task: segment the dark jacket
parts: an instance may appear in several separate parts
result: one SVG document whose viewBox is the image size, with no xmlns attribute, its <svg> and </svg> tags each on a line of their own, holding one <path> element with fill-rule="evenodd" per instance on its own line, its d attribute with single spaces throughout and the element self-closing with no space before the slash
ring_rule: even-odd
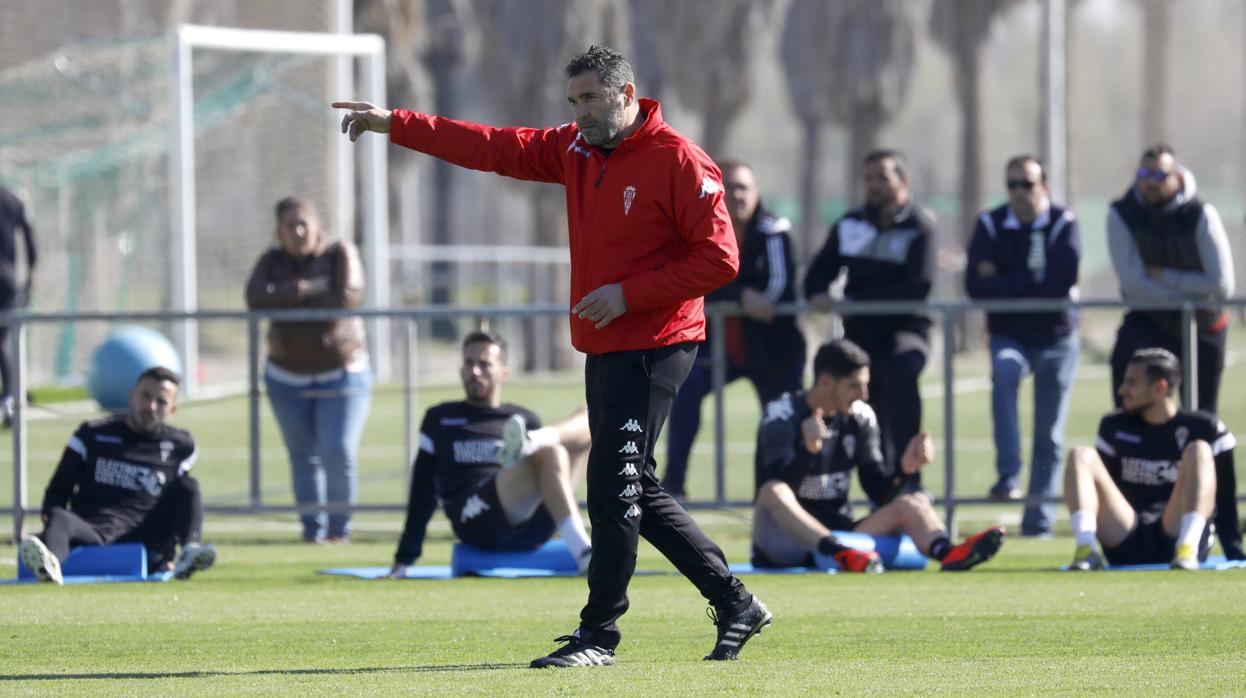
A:
<svg viewBox="0 0 1246 698">
<path fill-rule="evenodd" d="M 278 246 L 269 249 L 259 259 L 246 286 L 246 300 L 249 308 L 297 308 L 301 307 L 356 308 L 362 300 L 365 282 L 363 269 L 357 249 L 349 241 L 339 240 L 324 244 L 316 253 L 301 258 L 290 255 Z M 290 372 L 308 375 L 345 367 L 362 359 L 366 352 L 365 335 L 361 318 L 354 317 L 323 321 L 297 322 L 272 322 L 268 333 L 269 361 Z M 298 281 L 327 278 L 329 290 L 311 294 L 301 294 L 298 289 Z"/>
<path fill-rule="evenodd" d="M 748 224 L 745 235 L 740 245 L 740 270 L 736 279 L 706 297 L 707 301 L 740 301 L 743 289 L 752 289 L 763 294 L 774 304 L 796 301 L 795 263 L 791 254 L 790 223 L 787 219 L 775 216 L 759 204 Z M 789 375 L 793 365 L 804 366 L 806 345 L 795 315 L 775 315 L 773 322 L 765 323 L 743 316 L 728 319 L 728 323 L 737 322 L 743 337 L 746 367 L 750 373 Z M 701 350 L 701 358 L 709 358 L 708 346 Z"/>
<path fill-rule="evenodd" d="M 893 227 L 880 232 L 867 208 L 863 207 L 848 212 L 830 228 L 826 243 L 811 263 L 805 279 L 804 290 L 807 298 L 826 293 L 829 286 L 844 269 L 848 272 L 844 293 L 846 301 L 925 300 L 931 291 L 933 272 L 934 232 L 931 217 L 911 201 L 896 216 Z M 892 346 L 897 332 L 911 332 L 927 340 L 931 323 L 928 317 L 919 314 L 891 315 L 846 316 L 844 320 L 845 336 L 869 351 Z"/>
<path fill-rule="evenodd" d="M 967 294 L 975 299 L 1047 298 L 1052 299 L 1068 299 L 1076 294 L 1081 241 L 1078 224 L 1071 211 L 1053 205 L 1029 224 L 1021 223 L 1007 204 L 981 214 L 978 218 L 968 250 L 965 282 Z M 1036 313 L 987 313 L 988 330 L 991 334 L 1006 337 L 1027 346 L 1049 345 L 1070 335 L 1078 325 L 1077 311 L 1071 310 L 1060 312 Z M 979 267 L 984 262 L 990 262 L 995 268 L 994 274 L 983 276 Z"/>
<path fill-rule="evenodd" d="M 1138 303 L 1180 300 L 1219 300 L 1233 295 L 1235 282 L 1233 262 L 1226 232 L 1215 207 L 1199 198 L 1193 174 L 1182 168 L 1183 187 L 1172 200 L 1158 207 L 1149 206 L 1142 201 L 1136 187 L 1132 187 L 1109 208 L 1107 235 L 1113 265 L 1120 281 L 1122 299 Z M 1200 331 L 1210 333 L 1222 331 L 1227 324 L 1227 314 L 1214 308 L 1195 311 Z M 1160 326 L 1175 336 L 1181 336 L 1180 312 L 1132 311 L 1150 316 Z M 1155 279 L 1147 273 L 1147 267 L 1158 267 L 1161 271 Z"/>
</svg>

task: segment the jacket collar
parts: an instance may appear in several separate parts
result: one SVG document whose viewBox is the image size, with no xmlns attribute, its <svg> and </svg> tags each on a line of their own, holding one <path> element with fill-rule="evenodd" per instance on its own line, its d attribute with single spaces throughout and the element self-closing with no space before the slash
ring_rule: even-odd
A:
<svg viewBox="0 0 1246 698">
<path fill-rule="evenodd" d="M 1050 222 L 1050 215 L 1052 206 L 1049 199 L 1045 199 L 1045 206 L 1043 211 L 1031 222 L 1029 227 L 1033 230 L 1042 229 L 1046 227 Z M 1021 224 L 1014 211 L 1011 206 L 1007 206 L 1006 211 L 1006 216 L 1002 224 L 1002 228 L 1017 230 L 1021 229 Z"/>
</svg>

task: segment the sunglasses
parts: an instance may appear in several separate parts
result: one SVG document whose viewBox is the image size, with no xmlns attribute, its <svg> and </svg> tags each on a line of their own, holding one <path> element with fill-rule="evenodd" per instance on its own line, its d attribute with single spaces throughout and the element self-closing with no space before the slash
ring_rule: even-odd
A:
<svg viewBox="0 0 1246 698">
<path fill-rule="evenodd" d="M 1159 169 L 1154 169 L 1143 167 L 1139 167 L 1136 172 L 1137 179 L 1141 181 L 1149 179 L 1156 182 L 1160 182 L 1166 179 L 1175 172 Z"/>
<path fill-rule="evenodd" d="M 1007 188 L 1010 190 L 1018 189 L 1031 190 L 1040 184 L 1039 182 L 1028 180 L 1008 180 L 1006 183 Z"/>
</svg>

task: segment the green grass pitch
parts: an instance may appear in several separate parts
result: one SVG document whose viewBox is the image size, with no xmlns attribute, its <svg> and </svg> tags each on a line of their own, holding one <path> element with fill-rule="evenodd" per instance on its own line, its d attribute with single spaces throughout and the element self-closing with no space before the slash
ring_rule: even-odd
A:
<svg viewBox="0 0 1246 698">
<path fill-rule="evenodd" d="M 715 635 L 696 590 L 676 575 L 636 577 L 631 586 L 632 609 L 623 620 L 617 667 L 537 672 L 523 667 L 554 647 L 552 639 L 573 629 L 586 592 L 583 580 L 366 581 L 314 575 L 317 568 L 387 564 L 402 520 L 398 513 L 358 516 L 354 542 L 348 546 L 303 546 L 291 516 L 209 517 L 204 536 L 221 548 L 217 567 L 185 583 L 64 587 L 0 587 L 0 694 L 181 695 L 550 695 L 1079 694 L 1083 693 L 1241 695 L 1246 688 L 1246 571 L 1070 574 L 1052 571 L 1072 556 L 1064 520 L 1051 540 L 1009 539 L 994 562 L 966 574 L 910 572 L 867 578 L 846 575 L 750 576 L 744 581 L 775 611 L 774 625 L 748 645 L 738 663 L 702 663 Z M 247 498 L 245 402 L 232 399 L 188 404 L 175 421 L 196 433 L 203 454 L 196 468 L 210 505 L 243 504 Z M 405 498 L 400 399 L 391 389 L 378 392 L 363 446 L 360 501 L 393 504 Z M 958 369 L 956 492 L 979 496 L 991 482 L 990 420 L 982 368 L 970 362 Z M 729 392 L 729 496 L 746 498 L 756 410 L 749 387 L 737 383 Z M 36 506 L 65 439 L 81 416 L 65 415 L 31 422 L 31 503 Z M 1069 427 L 1069 443 L 1087 443 L 1107 403 L 1104 370 L 1091 364 L 1080 372 Z M 517 383 L 506 397 L 532 406 L 548 420 L 567 412 L 581 399 L 572 379 Z M 747 556 L 748 511 L 704 510 L 695 515 L 735 562 Z M 280 440 L 265 412 L 263 489 L 266 503 L 289 503 L 289 481 Z M 1244 372 L 1235 364 L 1225 376 L 1224 418 L 1239 434 L 1246 431 L 1246 407 L 1235 390 Z M 996 523 L 1017 524 L 1017 507 L 962 507 L 961 532 Z M 692 466 L 694 499 L 712 495 L 708 440 L 701 439 Z M 436 516 L 424 564 L 447 563 L 452 539 L 441 515 Z M 11 462 L 6 437 L 0 439 L 0 506 L 11 506 Z M 640 569 L 671 569 L 649 545 L 641 544 Z M 15 546 L 0 544 L 0 578 L 14 576 Z M 421 405 L 458 395 L 454 386 L 420 389 Z M 940 399 L 927 400 L 927 423 L 941 440 Z M 926 484 L 942 493 L 942 450 Z"/>
</svg>

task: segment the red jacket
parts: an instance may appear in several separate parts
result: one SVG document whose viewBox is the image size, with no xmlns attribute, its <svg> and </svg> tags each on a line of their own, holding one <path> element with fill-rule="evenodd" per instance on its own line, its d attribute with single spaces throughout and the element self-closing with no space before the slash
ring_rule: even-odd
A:
<svg viewBox="0 0 1246 698">
<path fill-rule="evenodd" d="M 657 347 L 705 339 L 704 295 L 733 280 L 738 269 L 738 250 L 724 201 L 720 171 L 700 148 L 665 124 L 657 101 L 641 99 L 642 125 L 610 154 L 583 142 L 574 123 L 551 129 L 498 128 L 397 109 L 393 112 L 390 141 L 470 169 L 484 170 L 519 179 L 557 183 L 565 185 L 571 259 L 571 305 L 602 285 L 621 282 L 629 310 L 601 330 L 574 315 L 570 317 L 572 342 L 577 350 L 592 354 Z"/>
</svg>

